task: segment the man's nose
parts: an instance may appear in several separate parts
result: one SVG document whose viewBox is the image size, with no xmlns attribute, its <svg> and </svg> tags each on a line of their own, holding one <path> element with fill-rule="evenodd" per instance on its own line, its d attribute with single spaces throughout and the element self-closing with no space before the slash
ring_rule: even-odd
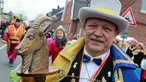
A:
<svg viewBox="0 0 146 82">
<path fill-rule="evenodd" d="M 103 30 L 101 28 L 97 28 L 94 33 L 96 36 L 102 36 L 102 34 Z"/>
</svg>

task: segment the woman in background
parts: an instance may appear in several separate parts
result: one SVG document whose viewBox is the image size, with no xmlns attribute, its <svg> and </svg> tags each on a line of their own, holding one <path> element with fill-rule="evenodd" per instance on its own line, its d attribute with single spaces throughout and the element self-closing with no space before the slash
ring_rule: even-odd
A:
<svg viewBox="0 0 146 82">
<path fill-rule="evenodd" d="M 61 26 L 57 27 L 57 28 L 55 32 L 55 38 L 53 42 L 50 42 L 52 43 L 48 46 L 49 52 L 49 56 L 52 55 L 52 63 L 58 55 L 60 51 L 64 48 L 68 40 L 67 39 L 65 33 L 65 29 Z"/>
<path fill-rule="evenodd" d="M 133 53 L 132 53 L 136 48 L 137 41 L 136 40 L 132 40 L 132 41 L 129 46 L 126 52 L 130 58 L 133 57 Z"/>
<path fill-rule="evenodd" d="M 139 41 L 136 45 L 136 48 L 133 52 L 134 60 L 133 58 L 134 63 L 138 66 L 136 67 L 142 67 L 140 65 L 142 60 L 144 57 L 144 53 L 145 49 L 143 44 L 140 42 Z"/>
</svg>

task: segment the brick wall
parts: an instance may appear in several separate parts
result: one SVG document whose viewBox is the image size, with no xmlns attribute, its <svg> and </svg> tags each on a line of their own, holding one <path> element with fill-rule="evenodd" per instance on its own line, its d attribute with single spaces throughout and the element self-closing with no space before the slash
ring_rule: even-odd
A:
<svg viewBox="0 0 146 82">
<path fill-rule="evenodd" d="M 142 0 L 119 0 L 121 1 L 123 6 L 122 10 L 122 14 L 128 7 L 131 7 L 136 21 L 137 22 L 137 26 L 136 27 L 130 26 L 128 29 L 129 33 L 128 36 L 133 37 L 139 41 L 142 42 L 146 42 L 146 14 L 144 14 L 140 13 L 141 6 L 142 4 Z"/>
</svg>

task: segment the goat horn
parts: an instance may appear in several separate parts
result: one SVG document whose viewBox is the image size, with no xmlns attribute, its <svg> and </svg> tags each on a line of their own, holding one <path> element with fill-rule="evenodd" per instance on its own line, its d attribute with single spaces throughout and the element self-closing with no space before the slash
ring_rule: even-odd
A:
<svg viewBox="0 0 146 82">
<path fill-rule="evenodd" d="M 43 17 L 40 17 L 34 21 L 34 24 L 33 22 L 32 27 L 36 28 L 40 27 L 41 23 L 43 23 L 45 21 L 51 21 L 52 19 L 46 16 L 41 16 Z"/>
</svg>

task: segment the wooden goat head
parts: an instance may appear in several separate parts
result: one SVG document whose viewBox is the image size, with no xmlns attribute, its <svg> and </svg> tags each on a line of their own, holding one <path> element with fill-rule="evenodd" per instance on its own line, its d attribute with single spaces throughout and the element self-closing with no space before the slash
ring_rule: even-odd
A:
<svg viewBox="0 0 146 82">
<path fill-rule="evenodd" d="M 23 73 L 27 70 L 30 72 L 33 72 L 41 70 L 48 69 L 49 62 L 48 58 L 49 52 L 48 54 L 48 49 L 45 33 L 47 29 L 50 26 L 46 25 L 41 25 L 46 21 L 51 21 L 51 18 L 49 18 L 45 16 L 44 16 L 42 17 L 41 17 L 35 20 L 31 27 L 30 28 L 26 33 L 23 39 L 20 44 L 16 47 L 16 52 L 18 56 L 19 54 L 22 58 L 22 63 L 21 67 L 20 72 Z"/>
</svg>

